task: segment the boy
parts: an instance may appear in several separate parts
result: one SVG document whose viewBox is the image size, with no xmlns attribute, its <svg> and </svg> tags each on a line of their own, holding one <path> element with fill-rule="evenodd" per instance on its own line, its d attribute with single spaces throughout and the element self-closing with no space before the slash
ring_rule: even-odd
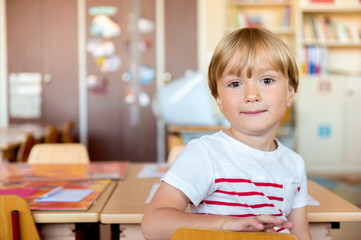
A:
<svg viewBox="0 0 361 240">
<path fill-rule="evenodd" d="M 275 138 L 279 124 L 287 108 L 292 106 L 299 79 L 297 65 L 286 45 L 277 37 L 267 30 L 255 27 L 236 30 L 224 38 L 217 46 L 210 63 L 208 73 L 209 86 L 219 108 L 230 123 L 230 128 L 192 141 L 186 147 L 163 179 L 161 184 L 144 214 L 142 225 L 143 236 L 147 239 L 169 239 L 176 229 L 183 226 L 192 226 L 227 229 L 234 231 L 267 231 L 290 232 L 302 240 L 311 239 L 306 215 L 307 189 L 304 162 L 300 156 L 283 145 Z M 193 213 L 184 212 L 189 202 Z"/>
</svg>

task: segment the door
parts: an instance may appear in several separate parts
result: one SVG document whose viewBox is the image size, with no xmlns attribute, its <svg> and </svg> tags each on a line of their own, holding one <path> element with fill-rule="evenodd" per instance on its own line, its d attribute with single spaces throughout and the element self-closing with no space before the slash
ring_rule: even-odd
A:
<svg viewBox="0 0 361 240">
<path fill-rule="evenodd" d="M 40 96 L 37 100 L 39 104 L 39 114 L 22 115 L 19 113 L 11 116 L 11 105 L 13 100 L 11 88 L 13 83 L 9 81 L 9 97 L 10 123 L 30 122 L 44 124 L 54 124 L 61 127 L 68 118 L 74 122 L 75 132 L 78 132 L 78 69 L 77 38 L 77 1 L 71 0 L 64 0 L 60 1 L 54 0 L 7 0 L 6 5 L 8 56 L 8 67 L 9 79 L 13 76 L 17 76 L 21 73 L 27 73 L 39 75 Z M 27 95 L 35 94 L 34 88 L 25 88 L 23 84 L 20 93 Z M 19 104 L 24 104 L 29 103 L 25 101 Z"/>
<path fill-rule="evenodd" d="M 155 94 L 156 81 L 155 72 L 155 1 L 143 0 L 136 1 L 126 0 L 86 0 L 87 20 L 87 69 L 88 99 L 88 148 L 91 160 L 109 160 L 144 161 L 155 162 L 157 158 L 157 138 L 156 118 L 152 110 L 152 99 Z M 137 8 L 139 22 L 141 30 L 137 33 L 129 29 L 134 27 L 133 20 Z M 138 76 L 136 81 L 132 64 L 138 64 L 136 66 L 145 77 Z M 139 47 L 134 55 L 134 42 L 138 42 Z"/>
<path fill-rule="evenodd" d="M 87 52 L 88 95 L 88 142 L 91 160 L 120 160 L 157 162 L 157 118 L 152 109 L 152 101 L 156 93 L 156 76 L 151 77 L 156 68 L 156 35 L 155 13 L 157 1 L 141 0 L 125 0 L 121 1 L 113 0 L 87 0 L 87 31 L 88 47 L 91 41 L 96 44 L 97 38 L 101 37 L 108 49 L 114 48 L 111 55 L 120 57 L 121 63 L 118 69 L 101 71 L 101 59 L 91 54 L 95 52 Z M 173 79 L 183 76 L 187 69 L 197 70 L 197 34 L 196 1 L 189 0 L 185 1 L 168 0 L 164 2 L 165 34 L 165 71 L 171 73 Z M 139 44 L 139 56 L 138 66 L 141 73 L 149 76 L 144 79 L 140 78 L 135 90 L 129 74 L 132 68 L 132 42 L 136 36 L 128 29 L 133 24 L 130 20 L 136 8 L 138 8 L 139 17 L 141 28 L 138 38 Z M 102 14 L 106 15 L 105 20 L 114 23 L 120 30 L 119 35 L 105 37 L 91 31 L 96 17 Z"/>
</svg>

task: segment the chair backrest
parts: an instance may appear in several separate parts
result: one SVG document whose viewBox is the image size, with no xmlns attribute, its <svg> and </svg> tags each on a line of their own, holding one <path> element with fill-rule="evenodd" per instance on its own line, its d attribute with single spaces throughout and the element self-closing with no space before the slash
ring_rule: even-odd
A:
<svg viewBox="0 0 361 240">
<path fill-rule="evenodd" d="M 187 146 L 184 144 L 180 145 L 177 145 L 172 148 L 169 153 L 167 159 L 167 163 L 172 164 L 176 159 L 179 155 L 184 149 Z"/>
<path fill-rule="evenodd" d="M 61 135 L 61 142 L 64 143 L 72 143 L 74 142 L 74 138 L 72 137 L 71 132 L 72 131 L 74 126 L 73 121 L 69 120 L 67 120 L 64 124 Z"/>
<path fill-rule="evenodd" d="M 36 144 L 32 149 L 28 161 L 29 165 L 40 164 L 88 164 L 90 162 L 88 152 L 85 146 L 80 143 L 55 143 L 53 144 Z"/>
<path fill-rule="evenodd" d="M 58 143 L 60 139 L 59 138 L 59 132 L 57 128 L 53 125 L 49 125 L 47 128 L 45 136 L 45 138 L 44 142 L 47 143 Z"/>
<path fill-rule="evenodd" d="M 184 227 L 176 230 L 176 232 L 172 235 L 171 240 L 297 240 L 297 237 L 291 234 L 283 233 L 259 232 L 235 232 L 223 230 L 215 229 L 200 228 L 188 227 Z"/>
<path fill-rule="evenodd" d="M 30 152 L 32 148 L 36 143 L 36 141 L 33 136 L 32 134 L 28 134 L 26 137 L 25 141 L 22 143 L 21 144 L 17 153 L 17 161 L 20 162 L 27 162 Z"/>
<path fill-rule="evenodd" d="M 40 240 L 39 236 L 33 217 L 29 208 L 25 200 L 19 196 L 11 195 L 0 195 L 0 239 L 13 239 L 13 227 L 11 213 L 13 210 L 17 210 L 19 215 L 19 220 L 20 240 Z"/>
</svg>

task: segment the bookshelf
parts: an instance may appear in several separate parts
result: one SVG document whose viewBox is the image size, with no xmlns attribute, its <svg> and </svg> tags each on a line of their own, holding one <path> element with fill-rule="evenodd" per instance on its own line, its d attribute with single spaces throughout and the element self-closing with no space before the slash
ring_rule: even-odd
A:
<svg viewBox="0 0 361 240">
<path fill-rule="evenodd" d="M 361 75 L 361 3 L 357 0 L 335 0 L 330 3 L 318 4 L 311 1 L 303 1 L 299 8 L 300 25 L 299 26 L 300 32 L 299 43 L 299 53 L 301 64 L 301 73 L 307 75 L 330 74 L 353 75 Z M 312 66 L 316 62 L 324 66 L 320 71 L 313 71 Z"/>
<path fill-rule="evenodd" d="M 312 0 L 300 1 L 298 12 L 298 32 L 297 41 L 301 75 L 299 90 L 296 101 L 296 149 L 305 159 L 308 172 L 348 174 L 361 171 L 361 149 L 358 145 L 361 132 L 360 122 L 361 116 L 359 104 L 361 100 L 361 2 L 357 0 L 330 0 L 326 3 L 316 3 Z"/>
<path fill-rule="evenodd" d="M 227 0 L 227 17 L 228 15 L 226 31 L 229 32 L 237 28 L 260 25 L 270 30 L 282 38 L 289 46 L 292 50 L 296 50 L 296 8 L 297 0 L 270 0 L 266 1 L 254 0 Z"/>
</svg>

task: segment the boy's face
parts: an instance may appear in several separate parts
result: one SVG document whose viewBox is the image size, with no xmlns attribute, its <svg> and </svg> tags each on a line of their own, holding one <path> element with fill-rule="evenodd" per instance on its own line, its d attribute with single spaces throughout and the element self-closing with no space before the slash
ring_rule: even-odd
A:
<svg viewBox="0 0 361 240">
<path fill-rule="evenodd" d="M 233 75 L 229 70 L 235 61 L 236 55 L 231 60 L 228 64 L 222 77 L 217 82 L 218 94 L 217 103 L 221 111 L 231 124 L 231 128 L 242 134 L 257 136 L 263 135 L 271 133 L 276 134 L 279 123 L 284 115 L 287 108 L 291 106 L 294 98 L 294 88 L 288 85 L 288 81 L 279 70 L 275 70 L 268 62 L 259 57 L 254 64 L 251 77 L 247 78 L 247 66 L 243 69 L 240 76 Z"/>
</svg>

